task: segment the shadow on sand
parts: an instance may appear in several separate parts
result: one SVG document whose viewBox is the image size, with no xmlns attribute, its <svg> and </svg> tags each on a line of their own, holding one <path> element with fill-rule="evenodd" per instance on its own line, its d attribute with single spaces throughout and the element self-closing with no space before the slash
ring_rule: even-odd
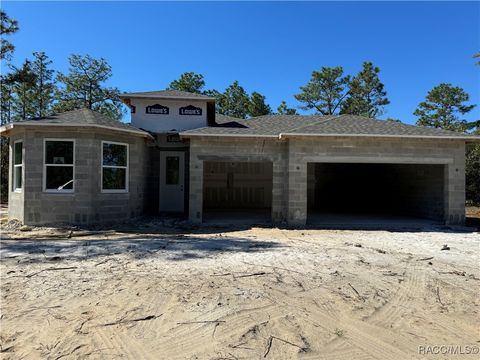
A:
<svg viewBox="0 0 480 360">
<path fill-rule="evenodd" d="M 55 239 L 41 238 L 33 240 L 3 240 L 0 245 L 0 257 L 2 261 L 13 259 L 28 263 L 39 262 L 55 262 L 65 260 L 82 260 L 111 255 L 124 254 L 136 259 L 160 256 L 175 261 L 209 257 L 219 253 L 232 253 L 239 252 L 248 253 L 268 251 L 286 246 L 275 241 L 263 241 L 241 238 L 225 238 L 218 236 L 205 238 L 201 237 L 179 235 L 162 238 L 152 238 L 132 237 L 124 238 L 120 235 L 113 240 L 101 240 Z"/>
</svg>

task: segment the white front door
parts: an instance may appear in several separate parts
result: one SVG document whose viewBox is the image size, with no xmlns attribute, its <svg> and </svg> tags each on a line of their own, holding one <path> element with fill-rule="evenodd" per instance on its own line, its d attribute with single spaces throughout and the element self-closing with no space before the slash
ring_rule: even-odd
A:
<svg viewBox="0 0 480 360">
<path fill-rule="evenodd" d="M 162 151 L 160 154 L 160 185 L 159 212 L 184 212 L 184 172 L 185 168 L 184 164 L 185 158 L 185 153 L 180 151 Z"/>
</svg>

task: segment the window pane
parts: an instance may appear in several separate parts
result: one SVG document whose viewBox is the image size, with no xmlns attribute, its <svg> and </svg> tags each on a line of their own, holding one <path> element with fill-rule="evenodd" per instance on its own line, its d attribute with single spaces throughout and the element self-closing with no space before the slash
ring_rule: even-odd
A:
<svg viewBox="0 0 480 360">
<path fill-rule="evenodd" d="M 103 168 L 103 190 L 126 190 L 126 169 L 120 168 Z"/>
<path fill-rule="evenodd" d="M 177 156 L 170 156 L 166 157 L 166 184 L 169 185 L 175 185 L 179 183 L 179 157 Z"/>
<path fill-rule="evenodd" d="M 22 152 L 23 144 L 22 142 L 18 142 L 14 144 L 14 164 L 22 164 Z"/>
<path fill-rule="evenodd" d="M 46 141 L 46 164 L 73 164 L 73 141 Z"/>
<path fill-rule="evenodd" d="M 22 187 L 22 167 L 20 166 L 16 166 L 18 167 L 14 167 L 14 189 L 21 189 Z"/>
<path fill-rule="evenodd" d="M 114 166 L 127 166 L 127 146 L 123 145 L 114 144 L 108 143 L 103 143 L 103 165 Z"/>
<path fill-rule="evenodd" d="M 59 167 L 46 166 L 46 189 L 65 190 L 69 189 L 73 189 L 73 167 L 69 166 L 67 167 L 57 166 Z"/>
</svg>

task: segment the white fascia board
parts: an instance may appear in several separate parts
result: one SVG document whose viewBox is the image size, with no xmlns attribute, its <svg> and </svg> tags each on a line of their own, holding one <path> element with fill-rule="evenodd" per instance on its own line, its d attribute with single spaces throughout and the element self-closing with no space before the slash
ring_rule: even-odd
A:
<svg viewBox="0 0 480 360">
<path fill-rule="evenodd" d="M 295 137 L 358 137 L 381 138 L 403 138 L 426 139 L 432 139 L 441 140 L 445 139 L 452 140 L 463 140 L 475 142 L 480 142 L 480 136 L 443 136 L 421 135 L 399 135 L 377 134 L 334 134 L 323 134 L 301 133 L 281 133 L 278 138 Z"/>
<path fill-rule="evenodd" d="M 189 134 L 181 132 L 179 134 L 181 138 L 200 137 L 213 137 L 244 138 L 264 138 L 279 139 L 279 135 L 275 135 L 245 134 L 213 134 L 191 133 Z"/>
<path fill-rule="evenodd" d="M 119 98 L 123 100 L 124 99 L 139 99 L 160 100 L 174 100 L 179 101 L 183 100 L 196 101 L 200 101 L 213 102 L 216 100 L 212 98 L 185 97 L 171 97 L 165 96 L 143 95 L 120 95 Z"/>
</svg>

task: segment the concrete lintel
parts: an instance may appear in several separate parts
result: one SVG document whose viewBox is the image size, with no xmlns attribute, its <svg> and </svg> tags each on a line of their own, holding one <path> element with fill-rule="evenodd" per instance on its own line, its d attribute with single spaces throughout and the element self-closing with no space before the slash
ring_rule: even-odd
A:
<svg viewBox="0 0 480 360">
<path fill-rule="evenodd" d="M 453 164 L 453 158 L 419 157 L 405 157 L 363 156 L 307 156 L 303 158 L 305 162 L 326 163 L 383 163 L 406 164 L 436 164 L 440 165 L 445 164 Z"/>
<path fill-rule="evenodd" d="M 275 161 L 268 157 L 263 156 L 251 155 L 240 156 L 234 155 L 230 156 L 214 155 L 197 155 L 198 159 L 203 161 L 224 162 L 269 162 L 273 163 Z"/>
</svg>

